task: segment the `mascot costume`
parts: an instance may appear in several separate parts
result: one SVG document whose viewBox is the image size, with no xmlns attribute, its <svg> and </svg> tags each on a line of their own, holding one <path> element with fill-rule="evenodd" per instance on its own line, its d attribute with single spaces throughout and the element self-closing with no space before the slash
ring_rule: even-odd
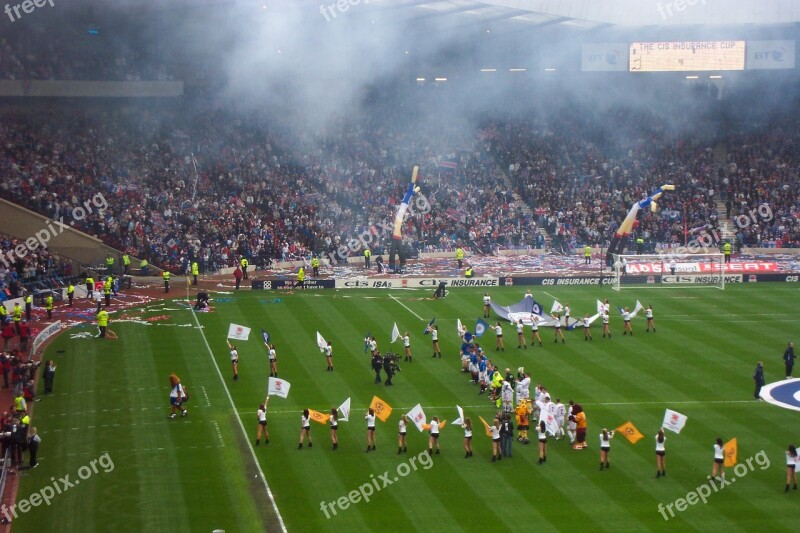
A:
<svg viewBox="0 0 800 533">
<path fill-rule="evenodd" d="M 395 215 L 392 237 L 389 254 L 389 267 L 392 272 L 398 273 L 402 273 L 406 260 L 405 255 L 402 250 L 402 228 L 403 222 L 413 195 L 421 189 L 416 184 L 418 170 L 418 166 L 413 166 L 411 181 L 399 207 Z M 395 265 L 395 257 L 399 255 L 399 269 Z"/>
<path fill-rule="evenodd" d="M 636 219 L 640 210 L 649 207 L 654 214 L 658 208 L 656 202 L 662 195 L 666 191 L 674 191 L 675 185 L 663 185 L 657 189 L 655 193 L 638 202 L 634 203 L 627 215 L 615 233 L 610 243 L 606 256 L 606 265 L 613 268 L 613 255 L 623 254 L 627 242 L 627 238 L 636 224 Z"/>
</svg>

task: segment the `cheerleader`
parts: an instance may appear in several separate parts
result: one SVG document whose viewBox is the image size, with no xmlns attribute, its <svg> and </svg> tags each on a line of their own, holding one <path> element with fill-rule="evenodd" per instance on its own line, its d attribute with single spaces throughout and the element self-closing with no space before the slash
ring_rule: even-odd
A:
<svg viewBox="0 0 800 533">
<path fill-rule="evenodd" d="M 793 486 L 793 490 L 797 490 L 797 481 L 796 466 L 798 455 L 795 446 L 790 444 L 788 447 L 786 454 L 787 474 L 786 478 L 785 493 L 789 493 L 790 485 L 791 483 Z"/>
<path fill-rule="evenodd" d="M 377 342 L 374 336 L 372 336 L 367 338 L 367 341 L 370 352 L 372 356 L 373 357 L 374 357 L 377 351 Z"/>
<path fill-rule="evenodd" d="M 408 419 L 406 415 L 402 415 L 400 419 L 398 425 L 399 432 L 398 435 L 398 455 L 407 451 L 406 443 L 407 427 Z"/>
<path fill-rule="evenodd" d="M 540 320 L 539 315 L 531 314 L 532 327 L 531 338 L 531 345 L 534 346 L 536 341 L 538 341 L 540 347 L 542 347 L 542 340 L 539 333 L 539 326 L 538 324 Z"/>
<path fill-rule="evenodd" d="M 263 403 L 259 405 L 257 412 L 258 426 L 257 434 L 257 438 L 255 443 L 256 447 L 260 445 L 260 440 L 263 433 L 265 440 L 265 444 L 269 444 L 269 436 L 267 428 L 267 408 L 269 397 L 267 397 Z"/>
<path fill-rule="evenodd" d="M 268 353 L 270 366 L 270 377 L 278 377 L 276 362 L 276 351 L 273 344 L 268 344 L 269 349 Z"/>
<path fill-rule="evenodd" d="M 491 298 L 488 293 L 485 293 L 483 297 L 483 318 L 489 318 L 490 316 L 491 302 Z"/>
<path fill-rule="evenodd" d="M 433 452 L 434 446 L 436 450 L 435 453 L 438 454 L 440 453 L 439 444 L 439 422 L 438 417 L 433 417 L 430 423 L 429 436 L 429 448 L 428 452 L 430 456 Z"/>
<path fill-rule="evenodd" d="M 540 421 L 537 427 L 537 432 L 539 455 L 538 464 L 541 465 L 546 462 L 547 448 L 547 442 L 546 425 L 544 421 Z"/>
<path fill-rule="evenodd" d="M 235 345 L 231 344 L 230 342 L 226 341 L 230 352 L 233 374 L 233 380 L 238 382 L 238 363 L 239 357 Z"/>
<path fill-rule="evenodd" d="M 714 463 L 713 463 L 711 479 L 712 483 L 718 479 L 722 481 L 725 479 L 724 464 L 725 451 L 722 439 L 718 437 L 714 446 Z"/>
<path fill-rule="evenodd" d="M 554 328 L 555 334 L 554 343 L 558 343 L 559 337 L 563 343 L 565 343 L 565 339 L 562 330 L 561 317 L 556 313 L 551 315 L 555 321 Z"/>
<path fill-rule="evenodd" d="M 603 324 L 602 337 L 606 339 L 606 335 L 610 340 L 611 336 L 611 332 L 610 330 L 609 323 L 610 319 L 608 310 L 605 308 L 602 317 Z"/>
<path fill-rule="evenodd" d="M 631 325 L 631 316 L 630 309 L 626 307 L 621 315 L 623 315 L 624 327 L 623 335 L 627 335 L 629 331 L 632 337 L 633 333 Z"/>
<path fill-rule="evenodd" d="M 665 467 L 665 444 L 666 438 L 662 427 L 658 432 L 655 438 L 656 442 L 655 450 L 657 466 L 657 473 L 656 478 L 664 477 L 666 476 Z"/>
<path fill-rule="evenodd" d="M 365 419 L 367 423 L 367 444 L 366 453 L 376 449 L 375 444 L 375 413 L 373 408 L 369 408 L 365 416 Z"/>
<path fill-rule="evenodd" d="M 327 364 L 327 371 L 333 371 L 332 358 L 332 353 L 333 349 L 330 341 L 327 341 L 327 345 L 324 347 L 323 351 L 325 355 Z"/>
<path fill-rule="evenodd" d="M 300 433 L 298 449 L 302 449 L 304 444 L 304 439 L 307 438 L 308 440 L 308 447 L 311 448 L 312 446 L 312 442 L 310 434 L 310 414 L 309 409 L 304 409 L 303 413 L 301 417 L 301 431 Z"/>
<path fill-rule="evenodd" d="M 492 442 L 492 463 L 502 459 L 502 456 L 500 450 L 500 423 L 498 419 L 494 419 L 492 426 L 490 427 Z"/>
<path fill-rule="evenodd" d="M 518 349 L 522 348 L 527 349 L 527 345 L 524 334 L 524 325 L 521 319 L 516 323 L 516 329 L 518 337 Z"/>
<path fill-rule="evenodd" d="M 614 435 L 614 431 L 609 431 L 604 427 L 600 435 L 600 470 L 608 469 L 610 468 L 610 464 L 608 460 L 608 454 L 610 450 L 610 441 Z"/>
<path fill-rule="evenodd" d="M 332 407 L 330 414 L 329 420 L 330 430 L 330 436 L 332 443 L 332 450 L 334 451 L 338 449 L 338 437 L 337 433 L 338 427 L 338 409 Z"/>
<path fill-rule="evenodd" d="M 582 322 L 583 320 L 584 339 L 585 341 L 589 341 L 593 340 L 590 329 L 589 315 L 587 314 L 583 317 Z"/>
<path fill-rule="evenodd" d="M 409 333 L 410 332 L 406 331 L 403 338 L 404 344 L 405 354 L 405 358 L 404 360 L 408 362 L 412 362 L 412 354 L 410 344 L 410 338 Z"/>
<path fill-rule="evenodd" d="M 646 332 L 649 332 L 650 328 L 652 327 L 654 334 L 656 330 L 654 323 L 654 319 L 653 314 L 652 305 L 648 305 L 646 311 L 647 327 Z"/>
<path fill-rule="evenodd" d="M 472 457 L 472 450 L 471 446 L 472 434 L 472 426 L 471 421 L 468 416 L 463 422 L 462 427 L 464 430 L 464 440 L 465 458 L 468 458 Z M 788 484 L 787 487 L 788 490 Z"/>
<path fill-rule="evenodd" d="M 438 326 L 430 326 L 427 328 L 431 335 L 432 344 L 433 348 L 433 359 L 438 356 L 440 359 L 442 355 L 440 350 L 438 336 Z"/>
<path fill-rule="evenodd" d="M 504 351 L 503 332 L 501 325 L 498 320 L 494 328 L 496 336 L 496 351 Z"/>
</svg>

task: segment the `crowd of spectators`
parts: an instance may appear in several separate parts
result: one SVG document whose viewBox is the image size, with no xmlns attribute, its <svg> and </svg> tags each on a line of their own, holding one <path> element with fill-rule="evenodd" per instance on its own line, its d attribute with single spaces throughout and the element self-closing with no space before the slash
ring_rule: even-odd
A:
<svg viewBox="0 0 800 533">
<path fill-rule="evenodd" d="M 612 107 L 599 118 L 571 102 L 553 104 L 551 112 L 520 117 L 483 119 L 479 126 L 408 115 L 408 110 L 379 109 L 383 112 L 335 121 L 322 128 L 303 127 L 269 113 L 241 113 L 224 104 L 188 102 L 179 110 L 135 108 L 9 112 L 0 115 L 0 195 L 55 219 L 62 218 L 116 248 L 176 271 L 197 260 L 204 272 L 235 264 L 242 255 L 258 266 L 314 254 L 344 260 L 335 253 L 360 236 L 368 235 L 375 254 L 381 253 L 391 233 L 391 222 L 415 162 L 420 168 L 421 198 L 403 228 L 408 244 L 418 251 L 451 250 L 459 246 L 490 254 L 498 248 L 543 246 L 538 227 L 546 228 L 556 248 L 566 249 L 583 244 L 605 245 L 633 203 L 667 182 L 677 187 L 659 201 L 660 213 L 642 215 L 636 231 L 653 247 L 683 244 L 691 233 L 728 225 L 742 245 L 798 246 L 797 154 L 793 143 L 795 130 L 750 128 L 720 136 L 713 124 L 703 130 L 668 121 L 646 110 Z M 745 228 L 730 223 L 764 202 L 769 202 L 775 218 L 754 220 Z M 74 208 L 102 193 L 104 209 L 94 209 L 74 221 Z M 20 277 L 40 272 L 41 260 L 25 266 Z M 730 214 L 717 209 L 729 200 Z"/>
<path fill-rule="evenodd" d="M 42 281 L 55 276 L 60 277 L 68 277 L 72 275 L 72 263 L 63 259 L 46 249 L 38 248 L 32 251 L 25 248 L 24 241 L 0 233 L 0 301 L 21 296 L 22 288 L 27 284 Z M 19 258 L 17 247 L 23 246 L 24 256 Z"/>
</svg>

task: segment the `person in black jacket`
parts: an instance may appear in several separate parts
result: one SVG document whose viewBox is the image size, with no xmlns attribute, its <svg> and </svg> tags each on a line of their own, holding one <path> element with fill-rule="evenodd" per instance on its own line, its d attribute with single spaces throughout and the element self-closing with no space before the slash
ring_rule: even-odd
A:
<svg viewBox="0 0 800 533">
<path fill-rule="evenodd" d="M 375 373 L 375 384 L 381 384 L 381 378 L 380 373 L 383 366 L 383 357 L 381 356 L 379 351 L 376 351 L 372 358 L 372 367 Z"/>
<path fill-rule="evenodd" d="M 783 356 L 784 361 L 786 370 L 786 379 L 789 379 L 793 376 L 791 376 L 794 363 L 794 360 L 796 357 L 794 353 L 793 342 L 789 342 Z"/>
<path fill-rule="evenodd" d="M 28 447 L 30 455 L 30 458 L 29 462 L 30 468 L 35 468 L 38 464 L 37 457 L 39 446 L 41 439 L 37 433 L 36 427 L 32 427 L 27 438 L 28 440 Z"/>
<path fill-rule="evenodd" d="M 501 446 L 502 455 L 505 457 L 512 457 L 512 447 L 514 428 L 510 415 L 506 413 L 503 417 L 500 428 Z"/>
<path fill-rule="evenodd" d="M 765 383 L 763 369 L 763 362 L 759 361 L 755 370 L 753 377 L 755 384 L 755 388 L 754 397 L 756 400 L 760 400 L 760 391 L 762 387 Z"/>
<path fill-rule="evenodd" d="M 396 363 L 393 358 L 392 354 L 388 353 L 383 357 L 383 368 L 386 375 L 385 386 L 389 386 L 393 385 L 391 381 L 396 367 Z"/>
<path fill-rule="evenodd" d="M 46 367 L 43 372 L 44 380 L 44 390 L 45 394 L 52 393 L 55 373 L 56 368 L 52 360 L 47 360 Z"/>
</svg>

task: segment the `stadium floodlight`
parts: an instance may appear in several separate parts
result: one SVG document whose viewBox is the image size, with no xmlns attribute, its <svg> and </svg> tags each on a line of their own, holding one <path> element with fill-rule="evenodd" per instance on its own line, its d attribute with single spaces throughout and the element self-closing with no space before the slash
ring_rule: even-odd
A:
<svg viewBox="0 0 800 533">
<path fill-rule="evenodd" d="M 612 288 L 618 291 L 624 288 L 693 288 L 704 287 L 724 290 L 725 286 L 724 255 L 720 253 L 623 255 L 614 254 L 613 259 L 614 278 Z"/>
</svg>

